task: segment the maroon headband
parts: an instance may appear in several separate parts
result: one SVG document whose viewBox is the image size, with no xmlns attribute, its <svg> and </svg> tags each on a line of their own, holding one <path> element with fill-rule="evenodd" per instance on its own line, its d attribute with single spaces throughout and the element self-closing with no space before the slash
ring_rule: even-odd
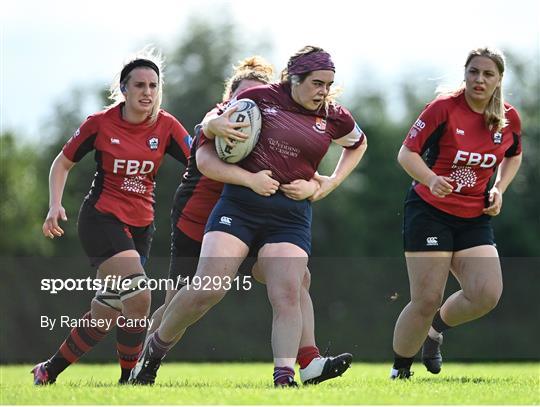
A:
<svg viewBox="0 0 540 407">
<path fill-rule="evenodd" d="M 335 67 L 332 61 L 330 55 L 326 52 L 322 51 L 320 52 L 315 52 L 303 55 L 297 58 L 288 65 L 287 70 L 289 75 L 296 75 L 318 70 L 330 70 L 335 72 Z"/>
</svg>

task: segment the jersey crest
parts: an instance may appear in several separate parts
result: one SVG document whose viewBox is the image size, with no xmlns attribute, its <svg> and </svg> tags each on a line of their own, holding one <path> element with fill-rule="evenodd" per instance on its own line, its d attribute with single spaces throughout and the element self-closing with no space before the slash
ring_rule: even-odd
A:
<svg viewBox="0 0 540 407">
<path fill-rule="evenodd" d="M 313 125 L 314 130 L 315 130 L 320 133 L 324 133 L 326 130 L 326 121 L 325 119 L 320 117 L 316 117 L 316 121 L 314 127 Z"/>
<path fill-rule="evenodd" d="M 157 150 L 159 145 L 159 139 L 156 137 L 151 137 L 148 141 L 148 145 L 151 150 Z"/>
</svg>

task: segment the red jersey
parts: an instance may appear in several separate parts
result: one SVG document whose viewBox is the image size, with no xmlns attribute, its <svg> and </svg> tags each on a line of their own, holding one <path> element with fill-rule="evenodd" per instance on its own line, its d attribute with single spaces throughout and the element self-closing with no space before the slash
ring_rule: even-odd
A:
<svg viewBox="0 0 540 407">
<path fill-rule="evenodd" d="M 187 166 L 181 182 L 175 194 L 174 201 L 174 208 L 180 214 L 175 226 L 193 240 L 202 242 L 205 226 L 212 210 L 220 197 L 224 184 L 206 177 L 198 170 L 196 160 L 196 152 L 199 145 L 204 143 L 207 139 L 202 135 L 201 127 L 199 124 L 195 129 L 195 135 L 192 142 L 191 151 Z"/>
<path fill-rule="evenodd" d="M 296 179 L 310 180 L 316 171 L 320 162 L 326 153 L 332 140 L 346 148 L 357 148 L 361 143 L 364 136 L 351 115 L 344 107 L 332 103 L 327 110 L 310 111 L 303 108 L 292 99 L 289 84 L 274 84 L 254 87 L 244 91 L 238 95 L 237 99 L 248 98 L 254 101 L 258 106 L 262 115 L 262 127 L 258 142 L 251 154 L 238 164 L 248 171 L 255 172 L 267 169 L 272 171 L 273 177 L 281 183 L 286 184 Z"/>
<path fill-rule="evenodd" d="M 70 161 L 77 162 L 92 150 L 96 150 L 95 157 L 97 169 L 92 186 L 86 198 L 101 212 L 114 215 L 121 221 L 132 226 L 145 226 L 151 223 L 154 217 L 154 178 L 166 152 L 186 165 L 189 152 L 189 135 L 181 124 L 171 115 L 163 110 L 159 111 L 157 120 L 153 125 L 141 124 L 131 124 L 121 118 L 121 105 L 90 115 L 64 146 L 63 153 Z"/>
<path fill-rule="evenodd" d="M 466 102 L 464 92 L 455 95 L 438 97 L 426 107 L 410 130 L 403 144 L 410 150 L 424 156 L 427 165 L 438 175 L 453 178 L 454 191 L 443 198 L 437 197 L 431 193 L 428 187 L 419 183 L 415 183 L 414 189 L 424 201 L 445 212 L 464 218 L 473 218 L 483 214 L 482 210 L 487 204 L 489 181 L 504 157 L 519 155 L 521 151 L 521 125 L 519 116 L 515 108 L 508 104 L 505 105 L 508 124 L 502 131 L 490 131 L 485 124 L 484 115 L 473 111 Z"/>
</svg>

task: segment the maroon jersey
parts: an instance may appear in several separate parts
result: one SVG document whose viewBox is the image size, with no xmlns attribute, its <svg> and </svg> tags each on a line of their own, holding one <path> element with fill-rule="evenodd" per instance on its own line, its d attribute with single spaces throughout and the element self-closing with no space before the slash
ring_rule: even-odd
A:
<svg viewBox="0 0 540 407">
<path fill-rule="evenodd" d="M 162 110 L 158 114 L 157 122 L 149 126 L 145 123 L 134 125 L 121 118 L 121 104 L 113 108 L 89 116 L 86 120 L 64 146 L 63 153 L 70 161 L 77 162 L 92 150 L 96 150 L 95 157 L 97 169 L 91 189 L 86 198 L 101 212 L 114 215 L 121 221 L 132 226 L 145 226 L 151 223 L 154 217 L 153 203 L 154 179 L 165 153 L 168 153 L 185 165 L 189 151 L 189 135 L 180 123 L 173 116 Z"/>
<path fill-rule="evenodd" d="M 485 124 L 484 115 L 470 109 L 463 92 L 457 95 L 438 97 L 426 107 L 412 127 L 403 143 L 409 150 L 425 156 L 426 163 L 437 175 L 451 177 L 454 181 L 454 191 L 443 198 L 435 197 L 424 184 L 415 183 L 414 189 L 422 199 L 433 206 L 443 211 L 459 217 L 470 218 L 482 215 L 482 210 L 487 204 L 489 181 L 504 157 L 510 157 L 521 153 L 521 123 L 517 111 L 509 104 L 505 105 L 508 124 L 502 131 L 490 131 Z"/>
<path fill-rule="evenodd" d="M 251 88 L 239 94 L 236 99 L 248 98 L 254 101 L 258 106 L 262 115 L 262 128 L 258 142 L 251 154 L 238 164 L 248 171 L 255 172 L 267 169 L 271 170 L 274 178 L 284 185 L 296 179 L 303 179 L 308 180 L 312 178 L 320 162 L 333 141 L 347 148 L 357 148 L 361 143 L 364 136 L 351 115 L 344 107 L 332 103 L 327 110 L 310 111 L 303 108 L 292 99 L 289 84 L 273 84 Z"/>
</svg>

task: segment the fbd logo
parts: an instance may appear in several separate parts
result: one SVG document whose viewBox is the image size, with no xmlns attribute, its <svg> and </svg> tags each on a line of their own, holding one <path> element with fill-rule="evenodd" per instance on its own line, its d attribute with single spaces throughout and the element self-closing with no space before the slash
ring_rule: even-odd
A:
<svg viewBox="0 0 540 407">
<path fill-rule="evenodd" d="M 159 145 L 159 140 L 157 137 L 153 137 L 148 140 L 148 145 L 151 150 L 157 150 Z"/>
<path fill-rule="evenodd" d="M 80 135 L 80 129 L 79 127 L 68 141 L 68 143 L 69 143 Z"/>
<path fill-rule="evenodd" d="M 414 138 L 425 128 L 426 124 L 422 120 L 418 119 L 417 119 L 413 126 L 410 130 L 408 136 L 410 138 Z"/>
</svg>

